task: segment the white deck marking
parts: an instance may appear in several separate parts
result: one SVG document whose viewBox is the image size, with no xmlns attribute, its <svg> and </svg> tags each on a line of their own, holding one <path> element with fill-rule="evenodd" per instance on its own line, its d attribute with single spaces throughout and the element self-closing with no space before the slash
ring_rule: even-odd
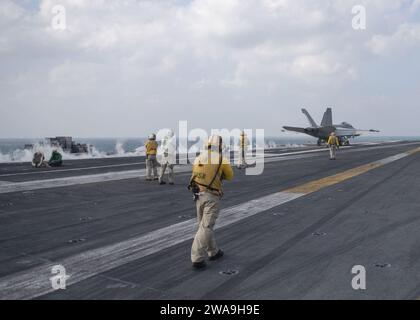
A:
<svg viewBox="0 0 420 320">
<path fill-rule="evenodd" d="M 32 299 L 54 291 L 50 282 L 52 265 L 60 264 L 65 267 L 68 276 L 67 285 L 72 285 L 99 274 L 113 269 L 181 243 L 192 239 L 196 230 L 196 219 L 191 219 L 153 231 L 142 236 L 133 238 L 117 243 L 88 251 L 52 262 L 43 264 L 18 273 L 9 275 L 0 279 L 0 299 Z M 222 228 L 301 197 L 307 193 L 278 192 L 221 210 L 217 228 Z M 420 147 L 416 149 L 389 157 L 372 163 L 385 165 L 399 160 L 420 151 Z"/>
<path fill-rule="evenodd" d="M 0 194 L 33 190 L 46 189 L 51 188 L 64 187 L 102 182 L 130 179 L 145 177 L 146 173 L 145 169 L 138 170 L 134 170 L 96 174 L 49 179 L 41 180 L 7 183 L 3 185 L 0 185 Z M 191 170 L 191 166 L 182 166 L 177 169 L 177 173 L 187 172 Z"/>
<path fill-rule="evenodd" d="M 65 172 L 82 171 L 87 170 L 102 169 L 107 168 L 122 167 L 139 165 L 143 165 L 146 163 L 144 162 L 137 162 L 133 163 L 118 164 L 112 165 L 99 166 L 87 167 L 78 168 L 60 169 L 47 170 L 37 171 L 25 172 L 6 174 L 1 174 L 0 177 L 5 177 L 18 176 L 25 175 L 44 174 L 61 172 Z"/>
<path fill-rule="evenodd" d="M 96 166 L 77 168 L 60 169 L 46 170 L 25 172 L 2 174 L 0 174 L 0 177 L 6 177 L 21 176 L 43 174 L 47 174 L 61 172 L 67 172 L 82 171 L 100 169 L 113 168 L 133 166 L 141 165 L 145 165 L 145 161 L 139 162 L 118 164 L 110 165 Z M 328 151 L 328 149 L 311 149 L 309 150 L 299 151 L 280 153 L 265 153 L 265 158 L 268 158 L 286 156 L 304 154 L 321 152 Z M 180 158 L 183 162 L 189 158 Z M 109 159 L 108 157 L 103 159 Z M 95 160 L 101 160 L 100 159 Z"/>
<path fill-rule="evenodd" d="M 68 172 L 82 171 L 100 169 L 113 168 L 133 166 L 141 165 L 145 165 L 145 161 L 139 162 L 118 164 L 110 165 L 96 166 L 77 168 L 59 169 L 47 170 L 24 172 L 14 173 L 0 174 L 0 177 L 8 177 L 21 176 L 34 175 L 55 173 Z M 282 153 L 265 153 L 265 157 L 268 158 L 275 157 L 292 155 L 297 154 L 303 154 L 315 152 L 326 151 L 323 149 L 315 149 L 311 150 L 299 151 L 294 152 Z M 184 161 L 189 158 L 180 158 L 179 161 Z"/>
<path fill-rule="evenodd" d="M 32 299 L 54 291 L 49 280 L 52 276 L 51 269 L 53 265 L 60 264 L 64 266 L 68 276 L 67 285 L 71 285 L 87 279 L 98 274 L 102 273 L 173 246 L 192 239 L 196 231 L 196 219 L 192 219 L 166 227 L 141 236 L 117 243 L 71 256 L 58 261 L 44 264 L 19 273 L 4 277 L 0 279 L 0 299 Z M 280 192 L 256 199 L 222 210 L 218 221 L 217 228 L 222 228 L 252 216 L 303 196 L 303 194 Z"/>
<path fill-rule="evenodd" d="M 407 154 L 405 153 L 401 153 L 403 154 L 399 154 L 380 160 L 376 162 L 381 165 L 385 165 L 396 161 L 401 159 L 407 157 Z"/>
<path fill-rule="evenodd" d="M 46 170 L 36 171 L 24 172 L 14 173 L 4 174 L 0 174 L 0 177 L 4 177 L 23 176 L 28 175 L 45 174 L 61 172 L 68 172 L 81 171 L 111 168 L 124 167 L 141 165 L 145 165 L 145 161 L 141 162 L 127 163 L 120 164 L 108 165 L 99 166 L 83 167 L 79 168 L 59 169 Z M 183 158 L 179 159 L 182 160 L 186 160 Z M 106 159 L 110 159 L 108 158 L 103 158 Z M 25 169 L 23 170 L 27 170 L 29 169 Z M 100 160 L 100 157 L 99 159 L 96 160 Z M 87 159 L 82 159 L 85 160 Z"/>
<path fill-rule="evenodd" d="M 133 170 L 95 174 L 48 179 L 36 180 L 20 182 L 13 182 L 2 184 L 0 184 L 0 194 L 26 191 L 70 186 L 113 181 L 138 178 L 145 176 L 145 169 L 141 169 L 137 170 Z M 327 152 L 328 148 L 319 149 L 302 151 L 281 154 L 276 157 L 271 157 L 264 160 L 265 163 L 298 159 L 315 156 L 320 152 Z M 385 145 L 383 146 L 373 147 L 353 149 L 348 150 L 347 152 L 357 152 L 369 150 L 383 149 L 395 147 L 395 145 Z M 177 166 L 176 173 L 184 173 L 191 170 L 191 165 L 183 165 L 181 166 Z M 411 143 L 401 144 L 396 146 L 406 146 L 415 144 L 419 144 L 419 142 L 413 142 Z M 256 159 L 255 157 L 248 159 L 252 161 Z"/>
</svg>

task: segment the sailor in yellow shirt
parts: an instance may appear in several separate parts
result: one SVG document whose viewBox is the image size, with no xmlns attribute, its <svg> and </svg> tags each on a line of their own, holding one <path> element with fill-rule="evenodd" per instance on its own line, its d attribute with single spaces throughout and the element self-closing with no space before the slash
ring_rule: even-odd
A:
<svg viewBox="0 0 420 320">
<path fill-rule="evenodd" d="M 240 135 L 239 142 L 239 160 L 238 169 L 246 168 L 247 167 L 246 158 L 246 153 L 249 143 L 247 136 L 243 130 Z"/>
<path fill-rule="evenodd" d="M 198 229 L 193 242 L 191 252 L 191 258 L 193 267 L 200 270 L 206 266 L 205 260 L 207 256 L 212 261 L 219 259 L 224 255 L 223 251 L 219 249 L 216 243 L 214 235 L 214 227 L 219 214 L 219 206 L 220 200 L 223 194 L 222 185 L 223 180 L 233 180 L 233 171 L 229 162 L 222 154 L 222 138 L 217 135 L 212 135 L 206 145 L 206 150 L 203 150 L 194 162 L 192 176 L 190 182 L 190 186 L 196 196 L 196 204 L 198 225 Z"/>
<path fill-rule="evenodd" d="M 145 143 L 146 153 L 146 181 L 149 181 L 158 180 L 158 176 L 157 169 L 158 165 L 157 158 L 156 159 L 157 155 L 158 144 L 156 141 L 156 136 L 155 134 L 151 134 L 150 136 L 149 134 L 149 140 Z M 152 170 L 153 172 L 153 177 L 152 174 Z"/>
<path fill-rule="evenodd" d="M 336 136 L 335 132 L 332 132 L 327 142 L 330 149 L 330 160 L 336 160 L 336 152 L 340 145 L 339 139 Z"/>
</svg>

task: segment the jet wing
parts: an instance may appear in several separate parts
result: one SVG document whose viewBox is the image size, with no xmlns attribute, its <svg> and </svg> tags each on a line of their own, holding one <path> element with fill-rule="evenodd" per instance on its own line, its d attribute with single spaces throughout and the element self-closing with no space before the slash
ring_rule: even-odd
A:
<svg viewBox="0 0 420 320">
<path fill-rule="evenodd" d="M 291 131 L 302 133 L 308 133 L 305 130 L 305 128 L 295 127 L 286 126 L 282 127 L 286 130 Z"/>
<path fill-rule="evenodd" d="M 364 133 L 377 133 L 381 132 L 379 130 L 371 129 L 367 130 L 363 129 L 355 129 L 356 132 L 360 135 Z"/>
</svg>

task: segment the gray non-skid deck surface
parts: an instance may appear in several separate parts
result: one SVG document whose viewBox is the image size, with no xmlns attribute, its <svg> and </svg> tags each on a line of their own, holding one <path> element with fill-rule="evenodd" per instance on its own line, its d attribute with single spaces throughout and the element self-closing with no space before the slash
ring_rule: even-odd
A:
<svg viewBox="0 0 420 320">
<path fill-rule="evenodd" d="M 120 157 L 96 159 L 65 160 L 63 166 L 59 168 L 34 168 L 28 163 L 18 163 L 0 164 L 0 182 L 20 182 L 36 180 L 43 180 L 55 178 L 69 177 L 82 175 L 101 174 L 111 172 L 115 172 L 144 169 L 145 165 L 145 156 L 137 156 L 135 157 Z M 309 152 L 313 150 L 326 149 L 324 148 L 317 148 L 313 147 L 293 148 L 271 149 L 264 151 L 268 157 L 274 157 L 295 152 Z M 351 148 L 358 149 L 365 148 L 364 144 L 354 146 Z M 185 159 L 185 155 L 180 155 L 181 159 Z M 393 142 L 388 145 L 392 146 Z"/>
<path fill-rule="evenodd" d="M 76 298 L 85 299 L 203 299 L 229 299 L 352 298 L 356 299 L 377 298 L 402 298 L 413 299 L 420 296 L 420 189 L 420 154 L 415 154 L 341 183 L 277 207 L 218 230 L 215 236 L 227 255 L 221 261 L 209 263 L 207 271 L 199 272 L 191 270 L 189 256 L 191 241 L 187 241 L 79 282 L 62 291 L 50 293 L 39 298 L 48 299 Z M 186 188 L 189 174 L 182 174 L 177 177 L 176 186 L 160 186 L 135 179 L 12 193 L 0 194 L 0 278 L 30 269 L 38 265 L 116 243 L 193 218 L 195 214 L 194 205 Z M 335 162 L 330 161 L 324 152 L 305 158 L 267 163 L 262 176 L 246 176 L 236 169 L 234 182 L 225 184 L 224 208 L 239 204 L 406 151 L 419 146 L 395 144 L 388 148 L 359 147 L 343 150 Z M 367 291 L 354 291 L 351 287 L 351 267 L 360 264 L 367 268 Z M 102 164 L 82 159 L 77 165 L 94 166 Z M 238 270 L 236 275 L 221 275 L 219 271 Z M 126 163 L 124 159 L 109 161 L 105 165 Z M 68 243 L 79 238 L 82 242 Z"/>
</svg>

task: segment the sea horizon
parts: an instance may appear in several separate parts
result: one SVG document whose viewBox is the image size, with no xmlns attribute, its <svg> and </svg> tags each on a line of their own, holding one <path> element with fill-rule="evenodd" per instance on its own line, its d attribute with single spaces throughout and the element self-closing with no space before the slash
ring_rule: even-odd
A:
<svg viewBox="0 0 420 320">
<path fill-rule="evenodd" d="M 119 156 L 123 157 L 140 156 L 144 155 L 144 144 L 148 137 L 111 137 L 87 138 L 73 137 L 74 143 L 87 144 L 90 151 L 86 154 L 74 154 L 63 152 L 64 159 L 73 159 L 102 158 Z M 44 144 L 46 138 L 0 138 L 0 163 L 21 162 L 30 162 L 35 151 L 43 151 L 47 157 L 52 153 L 52 147 Z M 259 148 L 264 147 L 265 149 L 282 148 L 297 148 L 306 145 L 316 145 L 317 139 L 309 136 L 301 135 L 280 135 L 278 136 L 266 136 L 264 139 L 264 146 L 258 145 Z M 420 140 L 420 136 L 402 136 L 366 135 L 350 139 L 351 143 L 373 143 L 397 141 L 405 140 L 410 141 Z M 33 148 L 25 148 L 25 145 L 33 145 Z M 197 142 L 191 142 L 192 145 Z"/>
</svg>

